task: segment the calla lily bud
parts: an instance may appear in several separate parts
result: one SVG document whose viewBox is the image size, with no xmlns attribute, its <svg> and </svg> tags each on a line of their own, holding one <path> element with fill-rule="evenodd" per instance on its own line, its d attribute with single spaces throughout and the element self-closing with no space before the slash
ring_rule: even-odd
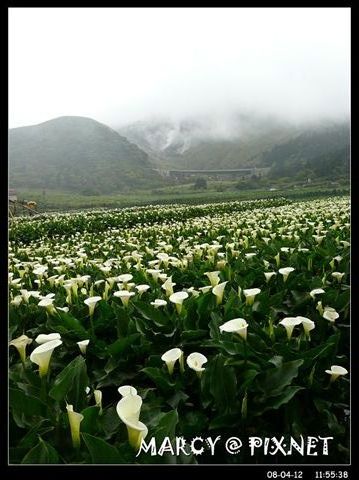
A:
<svg viewBox="0 0 359 480">
<path fill-rule="evenodd" d="M 96 404 L 96 406 L 100 408 L 100 416 L 102 413 L 102 391 L 97 389 L 98 390 L 94 390 L 94 396 Z"/>
<path fill-rule="evenodd" d="M 32 339 L 31 339 L 25 335 L 21 335 L 21 336 L 17 338 L 10 341 L 9 346 L 13 346 L 17 349 L 23 364 L 25 363 L 26 355 L 26 346 L 32 343 Z"/>
<path fill-rule="evenodd" d="M 38 347 L 34 349 L 30 356 L 31 361 L 39 366 L 39 371 L 40 377 L 44 377 L 47 374 L 51 357 L 54 350 L 63 343 L 61 340 L 57 339 L 42 344 Z"/>
<path fill-rule="evenodd" d="M 278 254 L 274 257 L 276 262 L 277 267 L 279 267 L 280 263 L 280 254 L 278 251 Z"/>
<path fill-rule="evenodd" d="M 318 301 L 317 303 L 316 310 L 318 310 L 319 314 L 322 316 L 323 316 L 324 310 L 322 305 L 322 301 Z"/>
<path fill-rule="evenodd" d="M 66 408 L 67 410 L 70 427 L 73 446 L 75 448 L 79 448 L 80 446 L 80 426 L 81 422 L 84 418 L 85 417 L 81 414 L 73 411 L 73 405 L 67 405 Z"/>
</svg>

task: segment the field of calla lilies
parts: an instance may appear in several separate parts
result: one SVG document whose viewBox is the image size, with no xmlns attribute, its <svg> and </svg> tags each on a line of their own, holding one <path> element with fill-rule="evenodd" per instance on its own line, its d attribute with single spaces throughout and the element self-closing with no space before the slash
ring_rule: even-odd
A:
<svg viewBox="0 0 359 480">
<path fill-rule="evenodd" d="M 350 233 L 348 196 L 297 202 L 277 199 L 188 206 L 171 205 L 66 214 L 48 214 L 38 218 L 14 218 L 9 233 L 9 463 L 31 464 L 278 463 L 345 463 L 349 462 L 350 320 Z M 254 457 L 248 449 L 229 453 L 223 445 L 230 436 L 245 441 L 250 437 L 332 437 L 327 458 L 295 454 L 285 459 L 278 454 L 268 457 L 260 448 Z M 220 436 L 225 441 L 213 453 L 204 439 Z M 157 454 L 140 450 L 142 439 L 157 445 Z M 181 438 L 183 448 L 173 454 L 171 447 Z M 197 448 L 186 450 L 185 445 L 195 439 Z"/>
</svg>

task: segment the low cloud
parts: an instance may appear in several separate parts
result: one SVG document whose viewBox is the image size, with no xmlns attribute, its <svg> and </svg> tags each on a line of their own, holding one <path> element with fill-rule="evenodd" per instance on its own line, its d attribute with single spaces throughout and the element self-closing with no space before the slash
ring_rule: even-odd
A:
<svg viewBox="0 0 359 480">
<path fill-rule="evenodd" d="M 348 117 L 350 100 L 350 8 L 269 8 L 194 9 L 154 8 L 149 9 L 33 8 L 11 8 L 9 14 L 9 127 L 38 123 L 62 115 L 88 116 L 115 127 L 153 117 L 165 117 L 177 121 L 189 118 L 207 118 L 223 130 L 238 113 L 252 115 L 267 115 L 293 122 L 314 121 L 325 119 L 342 119 Z"/>
</svg>

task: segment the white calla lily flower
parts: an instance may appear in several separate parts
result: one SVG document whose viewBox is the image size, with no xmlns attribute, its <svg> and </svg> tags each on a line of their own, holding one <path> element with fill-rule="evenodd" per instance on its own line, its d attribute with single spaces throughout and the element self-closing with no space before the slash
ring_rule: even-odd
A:
<svg viewBox="0 0 359 480">
<path fill-rule="evenodd" d="M 172 281 L 172 275 L 170 278 L 169 276 L 163 284 L 162 284 L 161 288 L 165 290 L 168 297 L 172 295 L 174 293 L 173 291 L 173 287 L 177 284 L 173 282 Z"/>
<path fill-rule="evenodd" d="M 119 386 L 118 391 L 122 397 L 124 397 L 130 395 L 137 395 L 137 389 L 132 386 L 128 385 L 124 385 L 120 387 Z"/>
<path fill-rule="evenodd" d="M 54 300 L 53 298 L 48 298 L 44 297 L 38 304 L 38 306 L 46 308 L 47 312 L 52 315 L 56 310 L 53 304 Z"/>
<path fill-rule="evenodd" d="M 40 334 L 35 338 L 35 342 L 40 345 L 50 341 L 56 340 L 60 340 L 61 339 L 61 335 L 58 333 L 51 333 L 49 334 Z"/>
<path fill-rule="evenodd" d="M 331 377 L 330 381 L 332 382 L 334 381 L 341 376 L 347 375 L 348 373 L 348 371 L 343 367 L 336 365 L 332 365 L 330 369 L 331 370 L 325 370 L 325 372 L 331 375 Z"/>
<path fill-rule="evenodd" d="M 212 293 L 216 296 L 216 300 L 217 304 L 221 304 L 223 300 L 224 291 L 225 287 L 228 282 L 229 281 L 226 281 L 219 284 L 212 288 Z"/>
<path fill-rule="evenodd" d="M 72 440 L 73 446 L 75 448 L 79 448 L 80 446 L 80 425 L 84 417 L 82 414 L 73 411 L 73 405 L 67 405 L 66 407 L 69 421 Z"/>
<path fill-rule="evenodd" d="M 245 289 L 244 288 L 243 293 L 246 298 L 246 304 L 249 305 L 253 305 L 255 297 L 255 296 L 261 292 L 261 289 L 257 288 L 253 288 L 251 289 Z"/>
<path fill-rule="evenodd" d="M 298 316 L 297 317 L 300 321 L 301 320 L 304 331 L 307 338 L 310 338 L 310 331 L 314 329 L 315 327 L 315 322 L 306 317 Z"/>
<path fill-rule="evenodd" d="M 289 274 L 295 270 L 293 267 L 285 267 L 278 270 L 279 272 L 283 277 L 283 281 L 286 282 L 289 275 Z"/>
<path fill-rule="evenodd" d="M 168 370 L 169 374 L 172 375 L 174 368 L 175 362 L 179 361 L 181 366 L 181 370 L 183 370 L 183 352 L 181 349 L 177 348 L 173 348 L 165 352 L 161 357 L 162 360 L 166 363 Z"/>
<path fill-rule="evenodd" d="M 270 279 L 278 274 L 275 273 L 277 272 L 264 272 L 265 279 L 267 283 L 269 283 Z"/>
<path fill-rule="evenodd" d="M 125 307 L 127 307 L 129 303 L 129 299 L 136 294 L 127 290 L 119 290 L 114 293 L 114 296 L 118 297 L 121 299 L 122 303 Z"/>
<path fill-rule="evenodd" d="M 288 339 L 289 340 L 291 339 L 294 327 L 301 324 L 303 322 L 297 317 L 287 317 L 283 319 L 278 323 L 280 324 L 284 327 L 285 327 Z"/>
<path fill-rule="evenodd" d="M 126 426 L 127 427 L 128 435 L 129 442 L 132 447 L 137 450 L 140 448 L 142 440 L 147 436 L 148 430 L 145 424 L 139 421 L 140 412 L 142 405 L 142 398 L 138 395 L 126 395 L 119 401 L 116 407 L 116 410 L 119 417 Z"/>
<path fill-rule="evenodd" d="M 158 308 L 162 306 L 166 306 L 167 305 L 167 301 L 162 299 L 156 299 L 152 302 L 149 303 L 154 306 L 156 308 Z"/>
<path fill-rule="evenodd" d="M 9 346 L 13 346 L 17 349 L 23 364 L 25 363 L 26 355 L 26 346 L 32 343 L 33 340 L 28 337 L 25 335 L 21 335 L 21 336 L 14 339 L 9 342 Z"/>
<path fill-rule="evenodd" d="M 128 283 L 133 279 L 133 275 L 129 274 L 122 274 L 117 277 L 118 281 L 124 284 L 124 286 Z"/>
<path fill-rule="evenodd" d="M 338 281 L 339 284 L 341 282 L 343 277 L 344 277 L 345 273 L 337 272 L 332 272 L 331 275 L 334 278 Z"/>
<path fill-rule="evenodd" d="M 235 333 L 242 337 L 245 341 L 247 338 L 247 332 L 248 324 L 246 320 L 242 318 L 238 318 L 230 320 L 229 320 L 219 327 L 221 333 L 225 332 L 230 333 Z"/>
<path fill-rule="evenodd" d="M 138 292 L 140 297 L 141 297 L 143 293 L 147 291 L 149 288 L 150 290 L 150 286 L 146 284 L 139 284 L 141 285 L 136 285 L 135 287 Z"/>
<path fill-rule="evenodd" d="M 93 296 L 84 300 L 84 302 L 89 308 L 89 315 L 92 316 L 93 316 L 96 305 L 98 302 L 98 301 L 102 300 L 102 297 L 98 296 Z"/>
<path fill-rule="evenodd" d="M 64 312 L 67 313 L 69 312 L 69 307 L 56 307 L 56 309 Z"/>
<path fill-rule="evenodd" d="M 30 356 L 31 361 L 39 366 L 39 371 L 40 377 L 44 377 L 48 372 L 50 360 L 54 349 L 61 345 L 63 342 L 59 339 L 55 339 L 57 340 L 48 341 L 42 344 L 38 347 L 34 349 Z"/>
<path fill-rule="evenodd" d="M 203 293 L 205 294 L 206 293 L 211 290 L 212 290 L 213 287 L 210 284 L 209 286 L 199 287 L 199 290 Z"/>
<path fill-rule="evenodd" d="M 205 274 L 208 278 L 210 282 L 212 287 L 214 287 L 220 283 L 220 276 L 219 278 L 220 271 L 214 271 L 212 272 L 205 272 Z"/>
<path fill-rule="evenodd" d="M 183 291 L 179 291 L 181 292 L 176 292 L 171 295 L 170 294 L 169 300 L 176 305 L 177 312 L 180 313 L 182 308 L 182 305 L 183 301 L 189 297 L 188 293 Z"/>
<path fill-rule="evenodd" d="M 87 339 L 85 340 L 84 340 L 77 342 L 77 346 L 78 345 L 81 352 L 84 356 L 86 353 L 87 347 L 90 341 L 91 340 Z"/>
<path fill-rule="evenodd" d="M 309 293 L 312 299 L 315 299 L 315 296 L 321 294 L 325 293 L 325 291 L 321 288 L 316 288 L 310 291 L 312 292 Z"/>
<path fill-rule="evenodd" d="M 339 314 L 334 308 L 326 306 L 323 311 L 322 315 L 323 317 L 324 318 L 330 322 L 333 323 L 339 318 Z"/>
<path fill-rule="evenodd" d="M 202 373 L 205 369 L 203 366 L 208 360 L 204 355 L 198 352 L 193 352 L 187 357 L 186 362 L 189 368 L 190 368 L 195 371 L 196 371 L 197 375 L 200 377 Z"/>
</svg>

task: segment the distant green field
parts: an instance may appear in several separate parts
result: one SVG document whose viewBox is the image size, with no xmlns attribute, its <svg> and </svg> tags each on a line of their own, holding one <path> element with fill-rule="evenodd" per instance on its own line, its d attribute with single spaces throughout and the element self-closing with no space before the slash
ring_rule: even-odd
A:
<svg viewBox="0 0 359 480">
<path fill-rule="evenodd" d="M 184 203 L 203 203 L 227 200 L 238 200 L 268 198 L 283 196 L 290 198 L 302 198 L 328 195 L 349 194 L 349 186 L 344 183 L 333 186 L 328 182 L 324 182 L 306 186 L 297 186 L 293 184 L 277 185 L 273 191 L 268 188 L 252 189 L 239 189 L 235 187 L 236 182 L 208 182 L 206 190 L 195 190 L 192 184 L 176 185 L 154 190 L 146 190 L 129 193 L 123 193 L 93 196 L 89 196 L 62 191 L 48 190 L 43 194 L 42 190 L 36 189 L 17 189 L 18 200 L 33 200 L 37 202 L 39 212 L 59 210 L 67 210 L 104 207 L 111 208 L 151 204 Z"/>
</svg>

